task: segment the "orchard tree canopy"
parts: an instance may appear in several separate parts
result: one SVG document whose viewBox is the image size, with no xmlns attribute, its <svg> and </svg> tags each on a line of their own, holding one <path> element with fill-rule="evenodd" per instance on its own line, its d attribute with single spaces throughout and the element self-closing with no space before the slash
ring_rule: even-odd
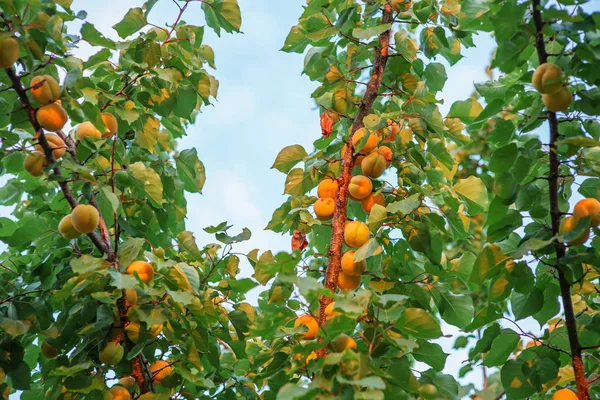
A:
<svg viewBox="0 0 600 400">
<path fill-rule="evenodd" d="M 0 396 L 27 399 L 360 399 L 524 399 L 583 400 L 600 398 L 600 244 L 595 236 L 600 233 L 600 7 L 573 0 L 308 0 L 288 36 L 280 38 L 283 52 L 304 54 L 303 75 L 317 87 L 311 94 L 321 119 L 315 118 L 312 149 L 291 143 L 273 157 L 273 168 L 285 174 L 284 198 L 265 228 L 291 238 L 290 251 L 273 252 L 266 248 L 242 254 L 235 245 L 252 239 L 250 231 L 223 223 L 203 229 L 215 237 L 214 243 L 200 243 L 186 226 L 189 193 L 201 193 L 207 176 L 196 149 L 177 146 L 208 105 L 219 107 L 215 54 L 203 34 L 211 29 L 219 36 L 242 32 L 242 15 L 237 0 L 161 0 L 177 10 L 176 19 L 161 26 L 148 23 L 158 0 L 132 1 L 130 10 L 113 27 L 98 27 L 86 21 L 85 2 L 66 0 L 0 0 L 0 203 L 12 212 L 0 217 Z M 496 46 L 488 67 L 489 81 L 473 85 L 471 96 L 439 111 L 449 69 L 460 69 L 465 48 L 474 48 L 477 35 L 493 36 Z M 468 354 L 455 375 L 446 373 L 448 355 L 459 349 Z M 95 53 L 83 60 L 77 53 L 82 41 L 94 47 Z M 204 26 L 186 23 L 189 14 L 203 13 Z M 252 288 L 259 293 L 257 302 L 246 299 Z M 453 347 L 439 343 L 451 337 Z"/>
</svg>

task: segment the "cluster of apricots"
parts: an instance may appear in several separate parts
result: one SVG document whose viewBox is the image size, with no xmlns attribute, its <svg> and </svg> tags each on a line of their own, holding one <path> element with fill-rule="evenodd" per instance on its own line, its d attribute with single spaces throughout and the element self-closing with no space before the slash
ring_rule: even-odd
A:
<svg viewBox="0 0 600 400">
<path fill-rule="evenodd" d="M 58 230 L 62 236 L 68 239 L 74 239 L 78 237 L 82 234 L 88 234 L 93 232 L 98 227 L 100 215 L 97 209 L 91 205 L 80 204 L 75 207 L 70 214 L 63 217 L 59 223 Z"/>
<path fill-rule="evenodd" d="M 585 231 L 577 238 L 567 243 L 569 245 L 579 245 L 585 243 L 589 237 L 591 228 L 600 225 L 600 201 L 593 198 L 585 198 L 576 203 L 572 215 L 563 219 L 560 225 L 559 233 L 563 235 L 575 229 L 581 219 L 588 216 L 591 218 L 589 226 L 587 226 Z"/>
<path fill-rule="evenodd" d="M 532 84 L 537 91 L 542 94 L 542 101 L 548 110 L 554 112 L 564 111 L 569 108 L 573 101 L 573 96 L 569 88 L 565 84 L 565 78 L 560 67 L 552 63 L 543 63 L 537 68 L 532 77 Z"/>
</svg>

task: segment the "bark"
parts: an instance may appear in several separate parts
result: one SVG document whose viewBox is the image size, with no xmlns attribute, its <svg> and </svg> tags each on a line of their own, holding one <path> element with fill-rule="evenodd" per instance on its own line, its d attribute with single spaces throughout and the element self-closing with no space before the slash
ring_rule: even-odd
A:
<svg viewBox="0 0 600 400">
<path fill-rule="evenodd" d="M 585 374 L 582 357 L 582 347 L 579 341 L 577 330 L 577 323 L 571 297 L 571 286 L 564 274 L 561 260 L 565 255 L 565 245 L 555 240 L 554 245 L 556 257 L 556 266 L 565 316 L 565 323 L 570 345 L 571 355 L 577 390 L 577 395 L 580 400 L 589 400 L 589 387 Z M 547 115 L 550 133 L 549 176 L 548 175 L 551 224 L 552 234 L 557 235 L 559 231 L 561 213 L 559 207 L 559 174 L 560 162 L 558 158 L 557 143 L 559 138 L 557 114 L 548 110 Z M 533 10 L 533 21 L 536 29 L 535 44 L 540 64 L 547 62 L 548 56 L 545 46 L 543 31 L 544 23 L 542 18 L 540 0 L 532 0 Z"/>
</svg>

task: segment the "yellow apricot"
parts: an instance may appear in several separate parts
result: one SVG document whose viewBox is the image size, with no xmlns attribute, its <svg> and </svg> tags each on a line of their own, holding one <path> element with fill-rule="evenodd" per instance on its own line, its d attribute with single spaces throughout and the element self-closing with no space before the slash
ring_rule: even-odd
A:
<svg viewBox="0 0 600 400">
<path fill-rule="evenodd" d="M 54 102 L 60 98 L 60 91 L 61 91 L 59 83 L 50 75 L 40 75 L 33 77 L 30 83 L 31 89 L 31 94 L 35 101 L 41 104 L 48 104 Z"/>
<path fill-rule="evenodd" d="M 124 377 L 120 378 L 117 384 L 127 389 L 132 389 L 136 382 L 134 378 L 130 376 L 126 376 L 128 377 Z"/>
<path fill-rule="evenodd" d="M 559 234 L 563 235 L 573 230 L 577 226 L 577 222 L 573 216 L 569 216 L 564 219 L 561 223 L 559 229 Z M 588 240 L 590 233 L 589 227 L 581 236 L 572 241 L 567 243 L 569 245 L 579 245 L 584 243 Z"/>
<path fill-rule="evenodd" d="M 357 347 L 356 343 L 353 338 L 349 336 L 344 334 L 340 334 L 337 338 L 331 341 L 330 344 L 334 352 L 342 352 L 348 348 L 352 349 L 356 349 Z"/>
<path fill-rule="evenodd" d="M 52 359 L 57 357 L 59 353 L 57 349 L 51 345 L 51 344 L 44 340 L 41 345 L 41 353 L 47 358 Z"/>
<path fill-rule="evenodd" d="M 301 316 L 296 319 L 294 323 L 294 327 L 297 327 L 301 325 L 305 326 L 308 330 L 302 334 L 304 340 L 313 340 L 316 336 L 317 332 L 319 328 L 319 325 L 316 319 L 311 315 L 307 314 Z"/>
<path fill-rule="evenodd" d="M 359 221 L 350 221 L 345 225 L 344 230 L 344 240 L 346 244 L 350 247 L 358 248 L 368 241 L 370 234 L 368 226 L 364 223 Z"/>
<path fill-rule="evenodd" d="M 385 158 L 377 152 L 374 151 L 364 158 L 361 163 L 361 169 L 364 175 L 374 179 L 380 177 L 384 173 L 387 168 L 387 162 Z"/>
<path fill-rule="evenodd" d="M 396 137 L 398 133 L 399 133 L 401 129 L 398 123 L 397 123 L 393 121 L 388 121 L 389 124 L 387 130 L 388 135 L 383 139 L 383 142 L 388 143 L 393 143 L 396 141 Z"/>
<path fill-rule="evenodd" d="M 564 388 L 555 392 L 552 397 L 552 400 L 578 400 L 578 398 L 576 394 L 571 390 L 566 388 Z"/>
<path fill-rule="evenodd" d="M 19 56 L 19 45 L 17 41 L 13 38 L 7 38 L 9 39 L 0 40 L 0 68 L 10 68 L 15 62 Z"/>
<path fill-rule="evenodd" d="M 46 158 L 43 153 L 38 151 L 34 151 L 34 152 L 27 154 L 23 162 L 23 166 L 26 171 L 33 176 L 37 177 L 43 175 L 43 169 L 46 163 Z"/>
<path fill-rule="evenodd" d="M 325 308 L 324 313 L 327 318 L 330 318 L 341 315 L 343 314 L 340 312 L 334 311 L 335 306 L 335 302 L 332 302 Z"/>
<path fill-rule="evenodd" d="M 377 153 L 382 156 L 383 156 L 386 161 L 387 167 L 390 167 L 392 163 L 393 157 L 393 153 L 391 149 L 389 147 L 385 146 L 381 146 L 377 148 Z"/>
<path fill-rule="evenodd" d="M 324 197 L 317 200 L 314 204 L 314 211 L 317 218 L 322 221 L 326 221 L 330 220 L 333 216 L 335 208 L 335 203 L 334 199 L 328 197 Z"/>
<path fill-rule="evenodd" d="M 339 186 L 337 180 L 329 179 L 331 178 L 326 178 L 320 182 L 317 189 L 317 193 L 319 198 L 335 198 Z"/>
<path fill-rule="evenodd" d="M 581 200 L 575 205 L 573 213 L 573 217 L 576 223 L 577 222 L 584 217 L 589 216 L 591 217 L 591 226 L 596 226 L 600 225 L 600 201 L 594 198 L 587 198 L 582 200 Z"/>
<path fill-rule="evenodd" d="M 106 127 L 105 131 L 102 135 L 103 138 L 109 137 L 117 133 L 118 129 L 118 123 L 116 118 L 113 114 L 105 112 L 106 113 L 102 113 L 101 117 Z"/>
<path fill-rule="evenodd" d="M 563 76 L 562 71 L 559 67 L 552 63 L 542 63 L 535 71 L 532 77 L 532 83 L 534 87 L 539 93 L 546 94 L 554 94 L 561 90 L 563 83 Z"/>
<path fill-rule="evenodd" d="M 360 151 L 367 154 L 374 150 L 377 146 L 378 142 L 378 136 L 374 133 L 369 133 L 369 136 L 364 146 Z M 366 128 L 361 128 L 356 131 L 352 137 L 352 145 L 356 151 L 358 145 L 362 142 L 364 137 L 366 133 Z"/>
<path fill-rule="evenodd" d="M 74 239 L 80 236 L 81 232 L 77 231 L 72 224 L 72 218 L 70 214 L 63 217 L 59 223 L 58 228 L 59 233 L 64 237 L 68 239 Z"/>
<path fill-rule="evenodd" d="M 351 178 L 348 188 L 350 197 L 356 200 L 361 200 L 367 197 L 372 192 L 373 188 L 372 183 L 370 179 L 362 175 L 356 175 Z"/>
<path fill-rule="evenodd" d="M 113 342 L 108 342 L 105 346 L 99 353 L 99 358 L 102 363 L 109 365 L 114 365 L 118 364 L 121 360 L 124 354 L 124 348 L 120 344 Z"/>
<path fill-rule="evenodd" d="M 36 113 L 36 119 L 39 124 L 45 129 L 52 132 L 56 132 L 61 131 L 68 119 L 68 115 L 61 105 L 57 103 L 51 103 L 43 106 L 38 109 Z"/>
<path fill-rule="evenodd" d="M 342 257 L 341 264 L 341 269 L 344 274 L 351 276 L 359 276 L 363 274 L 366 269 L 367 265 L 366 261 L 364 260 L 357 262 L 354 261 L 355 254 L 355 250 L 351 250 L 344 253 Z"/>
<path fill-rule="evenodd" d="M 385 198 L 382 193 L 378 193 L 380 194 L 374 195 L 372 194 L 367 197 L 366 198 L 361 200 L 361 204 L 362 208 L 366 213 L 370 213 L 372 207 L 376 204 L 380 205 L 384 207 L 386 206 L 385 202 Z"/>
<path fill-rule="evenodd" d="M 121 386 L 115 385 L 110 390 L 110 392 L 112 396 L 112 400 L 130 400 L 131 396 L 128 390 L 125 388 Z"/>
<path fill-rule="evenodd" d="M 340 271 L 338 277 L 338 287 L 342 290 L 349 291 L 357 289 L 360 285 L 361 281 L 361 276 L 353 276 L 347 275 Z"/>
<path fill-rule="evenodd" d="M 172 368 L 168 362 L 161 360 L 157 360 L 151 364 L 150 369 L 152 373 L 154 382 L 158 384 L 172 372 Z"/>
<path fill-rule="evenodd" d="M 148 262 L 144 261 L 133 261 L 127 268 L 126 273 L 130 275 L 134 276 L 134 273 L 137 273 L 141 280 L 145 282 L 149 282 L 153 279 L 154 271 L 152 267 Z"/>
<path fill-rule="evenodd" d="M 99 212 L 94 206 L 90 205 L 80 204 L 74 208 L 71 214 L 73 227 L 79 232 L 87 234 L 92 232 L 98 227 L 99 219 Z"/>
<path fill-rule="evenodd" d="M 542 101 L 548 110 L 552 112 L 559 112 L 567 110 L 573 102 L 573 95 L 568 87 L 562 87 L 559 91 L 553 94 L 542 94 Z"/>
<path fill-rule="evenodd" d="M 44 135 L 51 149 L 52 149 L 52 153 L 55 159 L 57 159 L 61 157 L 65 154 L 66 150 L 66 145 L 62 138 L 56 134 L 48 133 Z M 42 146 L 38 143 L 35 148 L 38 152 L 44 153 Z"/>
<path fill-rule="evenodd" d="M 87 121 L 80 124 L 77 129 L 77 136 L 78 140 L 83 140 L 84 137 L 99 138 L 103 137 L 101 133 L 91 122 Z"/>
</svg>

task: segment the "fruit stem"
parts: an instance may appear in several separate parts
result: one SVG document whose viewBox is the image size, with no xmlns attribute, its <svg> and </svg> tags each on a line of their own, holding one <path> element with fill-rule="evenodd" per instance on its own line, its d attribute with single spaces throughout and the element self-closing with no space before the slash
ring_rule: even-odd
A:
<svg viewBox="0 0 600 400">
<path fill-rule="evenodd" d="M 580 400 L 589 400 L 589 387 L 585 374 L 582 357 L 582 348 L 578 338 L 576 318 L 571 297 L 571 286 L 565 275 L 561 265 L 561 260 L 565 255 L 565 245 L 555 239 L 554 246 L 556 257 L 556 266 L 565 316 L 565 323 L 570 345 L 571 355 L 577 390 L 577 395 Z M 547 117 L 550 131 L 549 172 L 548 178 L 549 184 L 550 213 L 551 219 L 552 234 L 556 237 L 559 231 L 561 213 L 559 207 L 559 174 L 560 162 L 558 157 L 557 142 L 559 138 L 558 123 L 556 112 L 547 111 Z M 535 27 L 535 46 L 537 51 L 539 63 L 542 64 L 548 62 L 548 54 L 546 50 L 543 31 L 544 23 L 542 18 L 540 0 L 532 0 L 532 14 Z"/>
<path fill-rule="evenodd" d="M 329 257 L 324 286 L 334 292 L 337 288 L 337 281 L 341 265 L 342 251 L 344 239 L 344 227 L 347 217 L 347 207 L 349 195 L 348 187 L 352 176 L 352 171 L 355 157 L 352 142 L 352 137 L 357 130 L 364 127 L 363 119 L 371 112 L 374 103 L 377 98 L 388 57 L 389 45 L 391 33 L 391 29 L 379 34 L 379 46 L 376 50 L 376 56 L 366 90 L 353 122 L 350 135 L 346 144 L 345 154 L 342 160 L 342 170 L 338 181 L 339 185 L 335 201 L 335 208 L 332 220 L 332 237 L 329 250 Z M 324 326 L 326 320 L 325 309 L 334 299 L 323 295 L 320 299 L 319 326 Z M 389 24 L 393 23 L 393 10 L 391 4 L 385 3 L 383 11 L 382 24 Z M 323 347 L 316 353 L 320 358 L 327 355 L 327 347 Z"/>
</svg>

